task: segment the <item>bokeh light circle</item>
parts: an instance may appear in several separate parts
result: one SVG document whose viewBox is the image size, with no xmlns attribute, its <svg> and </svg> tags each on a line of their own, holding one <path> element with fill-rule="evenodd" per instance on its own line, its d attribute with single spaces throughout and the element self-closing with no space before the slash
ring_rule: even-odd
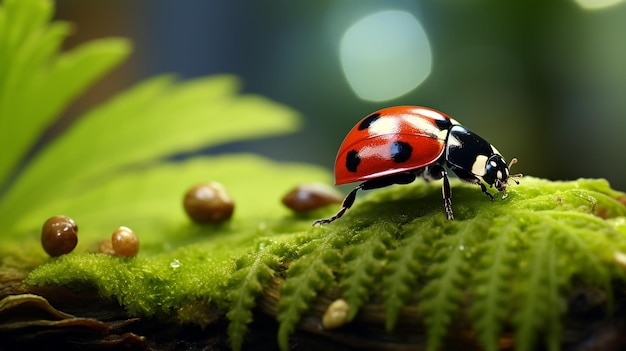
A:
<svg viewBox="0 0 626 351">
<path fill-rule="evenodd" d="M 432 64 L 432 54 L 427 35 L 418 20 L 410 12 L 395 10 L 385 10 L 367 16 L 357 21 L 346 30 L 340 42 L 340 59 L 343 71 L 349 84 L 357 96 L 364 100 L 379 101 L 384 101 L 396 98 L 407 93 L 415 88 L 425 80 L 431 72 Z"/>
</svg>

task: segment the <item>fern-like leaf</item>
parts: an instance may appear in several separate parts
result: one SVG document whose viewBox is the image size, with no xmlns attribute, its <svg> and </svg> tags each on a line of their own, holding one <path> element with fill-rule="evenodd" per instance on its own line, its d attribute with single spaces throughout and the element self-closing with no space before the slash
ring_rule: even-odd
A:
<svg viewBox="0 0 626 351">
<path fill-rule="evenodd" d="M 252 320 L 252 309 L 256 304 L 256 299 L 262 292 L 264 287 L 275 274 L 275 270 L 281 262 L 281 258 L 270 251 L 270 246 L 266 245 L 256 253 L 249 254 L 239 259 L 237 263 L 238 270 L 232 275 L 229 292 L 230 307 L 227 317 L 230 321 L 228 328 L 228 333 L 231 343 L 232 350 L 240 350 L 243 343 L 244 337 L 248 330 L 248 325 Z"/>
<path fill-rule="evenodd" d="M 559 274 L 568 277 L 576 274 L 591 284 L 609 289 L 612 275 L 618 275 L 623 272 L 614 265 L 606 265 L 613 260 L 612 252 L 618 247 L 623 247 L 626 243 L 624 238 L 616 232 L 607 232 L 606 224 L 600 219 L 590 215 L 574 213 L 566 214 L 560 213 L 553 216 L 545 216 L 541 219 L 543 223 L 549 223 L 554 229 L 553 235 L 561 250 L 565 253 L 563 267 Z M 562 218 L 569 218 L 573 221 L 585 222 L 584 226 L 573 228 L 564 225 Z M 597 252 L 604 252 L 605 256 L 596 255 Z"/>
<path fill-rule="evenodd" d="M 137 164 L 156 166 L 158 161 L 177 152 L 188 151 L 199 147 L 249 138 L 255 138 L 294 129 L 298 122 L 293 111 L 256 96 L 238 96 L 236 92 L 238 83 L 236 78 L 231 76 L 216 76 L 178 84 L 170 77 L 158 77 L 142 83 L 83 117 L 58 139 L 54 141 L 47 147 L 25 168 L 20 177 L 5 195 L 0 203 L 0 216 L 7 219 L 0 223 L 0 228 L 10 228 L 34 223 L 27 215 L 37 209 L 55 202 L 62 191 L 65 199 L 98 191 L 92 185 L 116 177 L 121 178 L 125 175 L 124 171 L 139 171 Z M 212 123 L 212 128 L 198 128 L 208 123 Z M 37 197 L 28 196 L 36 192 Z"/>
<path fill-rule="evenodd" d="M 343 296 L 350 307 L 347 318 L 350 322 L 356 315 L 360 307 L 369 300 L 372 293 L 376 291 L 376 284 L 381 277 L 384 265 L 384 259 L 387 249 L 394 240 L 397 228 L 386 222 L 374 224 L 364 229 L 359 232 L 359 238 L 360 242 L 354 244 L 347 248 L 344 256 L 345 268 L 345 272 L 342 277 Z"/>
<path fill-rule="evenodd" d="M 519 234 L 518 228 L 510 218 L 501 218 L 494 221 L 495 227 L 500 229 L 489 231 L 489 238 L 478 248 L 479 260 L 471 283 L 473 298 L 473 302 L 470 309 L 470 315 L 479 340 L 487 351 L 496 351 L 498 347 L 497 341 L 502 329 L 502 324 L 508 313 L 507 300 L 510 296 L 510 287 L 508 281 L 515 273 L 514 269 L 516 254 L 514 247 L 516 238 Z"/>
<path fill-rule="evenodd" d="M 434 243 L 436 254 L 432 263 L 427 272 L 428 283 L 423 288 L 420 293 L 419 309 L 423 316 L 427 331 L 427 350 L 438 350 L 453 318 L 453 314 L 458 311 L 465 297 L 465 286 L 468 279 L 471 265 L 468 258 L 473 254 L 469 251 L 474 245 L 476 239 L 476 233 L 467 226 L 460 226 L 451 234 L 443 236 Z"/>
<path fill-rule="evenodd" d="M 287 279 L 280 287 L 281 298 L 278 305 L 278 319 L 279 323 L 278 338 L 279 347 L 283 350 L 287 350 L 289 336 L 294 330 L 303 312 L 307 310 L 319 291 L 326 289 L 334 283 L 334 274 L 340 261 L 340 253 L 331 242 L 336 239 L 332 236 L 326 236 L 320 239 L 315 239 L 314 250 L 293 261 L 287 273 Z"/>
<path fill-rule="evenodd" d="M 4 0 L 0 8 L 0 149 L 4 150 L 0 162 L 0 189 L 7 183 L 9 176 L 32 145 L 45 129 L 69 103 L 105 72 L 111 69 L 130 53 L 130 44 L 124 39 L 107 39 L 90 42 L 63 54 L 59 54 L 61 44 L 70 31 L 68 23 L 59 22 L 48 23 L 53 13 L 53 2 L 45 0 Z"/>
<path fill-rule="evenodd" d="M 415 289 L 420 279 L 423 275 L 423 267 L 421 258 L 428 249 L 428 246 L 424 240 L 424 233 L 437 230 L 433 228 L 430 221 L 422 221 L 418 220 L 418 225 L 414 226 L 406 226 L 403 230 L 408 232 L 408 235 L 399 242 L 396 248 L 391 251 L 388 256 L 388 262 L 385 272 L 383 283 L 384 288 L 383 293 L 386 310 L 386 327 L 389 331 L 394 329 L 401 310 L 413 296 L 415 298 Z"/>
<path fill-rule="evenodd" d="M 562 312 L 560 296 L 566 281 L 559 271 L 560 266 L 557 261 L 558 251 L 551 232 L 540 231 L 528 238 L 529 252 L 528 261 L 521 263 L 518 273 L 522 284 L 517 291 L 517 310 L 514 320 L 516 330 L 515 334 L 517 342 L 516 351 L 528 351 L 533 349 L 538 331 L 545 330 L 548 344 L 550 350 L 556 350 L 560 337 L 560 326 L 559 319 Z"/>
</svg>

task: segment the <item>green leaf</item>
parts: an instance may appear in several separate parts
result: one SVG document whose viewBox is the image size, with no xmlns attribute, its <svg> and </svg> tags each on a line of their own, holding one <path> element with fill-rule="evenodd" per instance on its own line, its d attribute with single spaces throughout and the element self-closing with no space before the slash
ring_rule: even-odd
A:
<svg viewBox="0 0 626 351">
<path fill-rule="evenodd" d="M 189 220 L 183 210 L 183 197 L 187 189 L 197 183 L 210 180 L 221 182 L 229 192 L 235 203 L 235 210 L 232 221 L 233 226 L 255 227 L 260 222 L 272 220 L 289 215 L 290 211 L 281 204 L 280 197 L 293 186 L 311 179 L 328 181 L 330 177 L 326 170 L 314 166 L 274 162 L 255 155 L 240 154 L 191 159 L 187 161 L 152 165 L 144 168 L 134 168 L 109 174 L 98 180 L 98 187 L 91 189 L 87 187 L 79 191 L 64 191 L 62 196 L 42 204 L 24 215 L 20 231 L 13 232 L 15 236 L 34 232 L 50 214 L 67 214 L 80 224 L 80 237 L 78 249 L 88 250 L 94 239 L 99 238 L 121 225 L 128 226 L 138 233 L 151 233 L 142 242 L 142 250 L 160 250 L 166 242 L 176 242 L 185 237 Z M 279 178 L 283 181 L 279 183 L 274 180 Z"/>
<path fill-rule="evenodd" d="M 256 138 L 292 130 L 297 126 L 295 112 L 255 96 L 235 96 L 237 82 L 230 75 L 195 80 L 184 84 L 175 84 L 171 78 L 160 77 L 141 84 L 81 118 L 67 133 L 43 150 L 25 169 L 0 204 L 0 216 L 9 219 L 1 224 L 4 229 L 14 227 L 25 230 L 33 225 L 32 217 L 26 214 L 45 212 L 63 194 L 61 201 L 70 201 L 74 197 L 82 197 L 91 192 L 99 192 L 101 197 L 106 197 L 105 189 L 107 181 L 128 174 L 140 174 L 138 167 L 146 174 L 150 174 L 149 170 L 158 168 L 157 162 L 176 153 L 238 140 Z M 164 187 L 168 183 L 160 183 L 151 190 L 143 188 L 143 194 L 134 193 L 138 198 Z M 194 176 L 199 181 L 207 179 L 198 173 Z M 91 184 L 103 184 L 103 187 L 94 188 Z"/>
<path fill-rule="evenodd" d="M 5 185 L 21 160 L 44 130 L 59 114 L 67 105 L 97 79 L 116 65 L 130 53 L 130 45 L 125 39 L 107 39 L 90 42 L 62 55 L 59 54 L 60 45 L 69 32 L 69 26 L 63 22 L 47 23 L 52 15 L 52 7 L 50 1 L 40 0 L 5 0 L 0 8 L 0 89 L 0 149 L 4 150 L 3 155 L 0 159 L 0 186 Z"/>
</svg>

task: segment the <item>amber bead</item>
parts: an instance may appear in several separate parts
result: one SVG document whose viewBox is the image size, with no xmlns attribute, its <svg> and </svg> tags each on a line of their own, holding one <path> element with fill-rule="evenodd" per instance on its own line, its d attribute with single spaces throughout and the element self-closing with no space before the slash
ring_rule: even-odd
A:
<svg viewBox="0 0 626 351">
<path fill-rule="evenodd" d="M 121 226 L 114 231 L 111 238 L 111 244 L 113 251 L 117 256 L 128 257 L 134 257 L 137 253 L 139 249 L 139 241 L 137 237 L 133 231 L 129 227 Z"/>
<path fill-rule="evenodd" d="M 183 204 L 187 215 L 194 221 L 198 223 L 219 223 L 230 219 L 234 211 L 234 202 L 223 185 L 217 182 L 207 182 L 198 184 L 190 188 L 185 194 Z"/>
<path fill-rule="evenodd" d="M 313 211 L 331 204 L 341 203 L 343 199 L 343 195 L 333 188 L 323 184 L 312 183 L 314 184 L 302 184 L 294 188 L 285 195 L 282 199 L 283 204 L 295 212 L 302 213 Z"/>
<path fill-rule="evenodd" d="M 70 218 L 66 216 L 55 216 L 48 219 L 43 225 L 41 239 L 42 246 L 48 255 L 55 257 L 70 253 L 76 247 L 78 239 L 77 234 L 78 229 L 76 223 Z"/>
</svg>

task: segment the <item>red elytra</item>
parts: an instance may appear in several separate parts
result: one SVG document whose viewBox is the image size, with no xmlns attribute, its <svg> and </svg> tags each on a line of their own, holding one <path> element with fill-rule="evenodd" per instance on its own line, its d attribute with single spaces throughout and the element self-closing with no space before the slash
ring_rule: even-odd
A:
<svg viewBox="0 0 626 351">
<path fill-rule="evenodd" d="M 455 120 L 440 112 L 432 109 L 416 106 L 397 106 L 380 110 L 369 115 L 357 123 L 347 135 L 340 147 L 335 163 L 335 184 L 337 185 L 372 179 L 425 167 L 436 161 L 443 155 L 448 129 L 451 125 L 459 124 Z M 410 148 L 408 153 L 403 153 L 401 147 Z M 405 160 L 402 159 L 403 155 L 407 155 Z"/>
</svg>

